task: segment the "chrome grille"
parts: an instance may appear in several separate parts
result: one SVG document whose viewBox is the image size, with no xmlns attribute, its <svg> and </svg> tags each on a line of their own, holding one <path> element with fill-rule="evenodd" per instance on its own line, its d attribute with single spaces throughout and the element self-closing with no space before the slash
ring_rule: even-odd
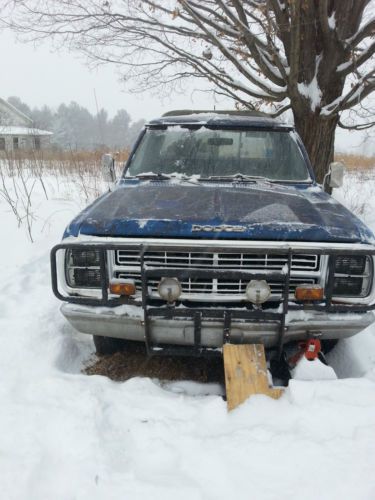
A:
<svg viewBox="0 0 375 500">
<path fill-rule="evenodd" d="M 145 265 L 149 268 L 165 268 L 217 270 L 237 270 L 260 272 L 265 271 L 278 273 L 283 272 L 287 263 L 288 255 L 280 254 L 225 252 L 201 251 L 171 250 L 167 249 L 163 251 L 146 251 L 144 255 Z M 231 280 L 220 278 L 196 278 L 186 278 L 182 283 L 182 300 L 205 300 L 240 301 L 245 300 L 245 293 L 248 280 Z M 320 282 L 320 259 L 318 255 L 311 253 L 307 254 L 294 254 L 291 261 L 290 292 L 290 297 L 293 298 L 296 286 L 303 284 L 316 284 Z M 129 279 L 134 279 L 138 290 L 141 291 L 140 263 L 140 255 L 139 250 L 122 249 L 113 252 L 112 276 L 116 278 Z M 282 281 L 277 282 L 266 279 L 272 291 L 272 299 L 277 300 L 281 298 L 285 285 Z M 157 290 L 159 281 L 155 279 L 149 279 L 149 294 L 155 298 L 159 297 Z"/>
<path fill-rule="evenodd" d="M 235 269 L 262 270 L 266 269 L 275 270 L 281 270 L 287 262 L 287 255 L 267 254 L 225 253 L 212 253 L 156 251 L 158 252 L 145 252 L 144 258 L 145 264 L 152 267 L 199 268 L 204 268 L 217 267 L 221 269 Z M 292 256 L 291 271 L 315 271 L 319 269 L 319 256 L 312 254 L 298 254 Z M 140 266 L 140 261 L 139 251 L 134 250 L 117 250 L 115 253 L 115 262 L 116 266 Z"/>
</svg>

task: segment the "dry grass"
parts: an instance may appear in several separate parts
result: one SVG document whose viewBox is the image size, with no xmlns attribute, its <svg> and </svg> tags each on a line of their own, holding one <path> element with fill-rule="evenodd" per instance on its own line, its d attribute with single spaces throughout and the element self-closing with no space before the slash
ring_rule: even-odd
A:
<svg viewBox="0 0 375 500">
<path fill-rule="evenodd" d="M 370 157 L 359 155 L 348 154 L 342 153 L 335 153 L 335 161 L 342 161 L 345 165 L 348 170 L 355 171 L 367 171 L 375 169 L 375 157 Z"/>
<path fill-rule="evenodd" d="M 44 172 L 55 173 L 58 171 L 61 175 L 66 175 L 83 172 L 100 175 L 101 159 L 103 154 L 110 152 L 104 149 L 93 151 L 62 151 L 50 149 L 52 150 L 5 152 L 0 152 L 0 159 L 4 165 L 8 164 L 10 168 L 14 166 L 38 170 L 42 168 Z M 367 171 L 375 169 L 375 157 L 371 157 L 342 153 L 339 152 L 335 154 L 335 161 L 343 161 L 348 170 L 357 171 Z M 118 151 L 114 155 L 118 170 L 121 170 L 123 164 L 128 158 L 130 153 L 128 149 Z"/>
<path fill-rule="evenodd" d="M 38 151 L 30 151 L 0 152 L 0 160 L 3 168 L 7 171 L 8 175 L 12 175 L 16 171 L 27 169 L 39 176 L 41 173 L 64 176 L 85 175 L 93 176 L 98 178 L 102 178 L 101 167 L 101 161 L 103 154 L 109 152 L 105 150 L 89 151 L 74 151 L 40 150 Z M 125 149 L 114 154 L 117 175 L 121 175 L 124 163 L 129 156 L 129 151 Z"/>
<path fill-rule="evenodd" d="M 120 150 L 114 153 L 107 149 L 100 149 L 92 151 L 76 150 L 66 150 L 66 151 L 54 149 L 43 149 L 39 150 L 28 150 L 6 151 L 1 151 L 1 158 L 12 158 L 15 160 L 28 160 L 39 161 L 43 160 L 47 162 L 54 161 L 70 162 L 79 161 L 96 163 L 100 162 L 103 154 L 110 153 L 119 161 L 126 161 L 129 155 L 129 150 L 127 149 Z"/>
<path fill-rule="evenodd" d="M 109 187 L 102 177 L 101 158 L 106 151 L 71 151 L 67 152 L 47 150 L 33 151 L 21 151 L 14 152 L 4 151 L 0 153 L 0 201 L 7 203 L 14 214 L 18 226 L 25 225 L 31 241 L 33 241 L 33 224 L 37 217 L 35 199 L 38 189 L 41 185 L 46 199 L 55 192 L 62 192 L 66 198 L 74 196 L 79 206 L 84 206 L 95 199 Z M 116 159 L 116 177 L 120 177 L 123 169 L 124 163 L 128 156 L 128 151 L 124 150 L 115 155 Z"/>
</svg>

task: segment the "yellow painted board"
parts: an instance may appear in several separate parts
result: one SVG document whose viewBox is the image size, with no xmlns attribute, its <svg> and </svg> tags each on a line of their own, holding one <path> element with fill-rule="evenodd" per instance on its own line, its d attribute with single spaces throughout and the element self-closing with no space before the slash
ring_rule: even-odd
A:
<svg viewBox="0 0 375 500">
<path fill-rule="evenodd" d="M 264 347 L 262 344 L 225 344 L 223 347 L 223 354 L 227 402 L 228 410 L 232 410 L 254 394 L 264 394 L 275 399 L 279 398 L 283 392 L 283 389 L 270 387 L 268 382 L 266 361 Z"/>
</svg>

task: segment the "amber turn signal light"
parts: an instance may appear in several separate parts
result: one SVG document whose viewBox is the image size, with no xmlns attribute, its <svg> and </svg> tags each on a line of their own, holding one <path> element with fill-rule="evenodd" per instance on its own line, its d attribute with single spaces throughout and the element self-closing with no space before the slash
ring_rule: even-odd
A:
<svg viewBox="0 0 375 500">
<path fill-rule="evenodd" d="M 136 287 L 134 283 L 135 282 L 127 281 L 111 281 L 110 284 L 109 288 L 111 293 L 117 295 L 126 296 L 130 296 L 135 294 L 136 292 Z"/>
<path fill-rule="evenodd" d="M 296 287 L 295 296 L 296 300 L 301 301 L 322 301 L 324 297 L 324 290 L 321 286 L 317 285 L 309 285 L 307 284 Z"/>
</svg>

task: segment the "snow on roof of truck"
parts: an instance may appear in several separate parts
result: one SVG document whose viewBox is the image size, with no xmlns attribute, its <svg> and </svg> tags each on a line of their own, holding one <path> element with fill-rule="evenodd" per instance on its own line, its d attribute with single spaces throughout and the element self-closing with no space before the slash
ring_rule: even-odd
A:
<svg viewBox="0 0 375 500">
<path fill-rule="evenodd" d="M 294 126 L 282 123 L 268 116 L 267 114 L 256 111 L 252 111 L 222 110 L 218 111 L 200 110 L 177 110 L 165 113 L 161 118 L 151 120 L 147 125 L 152 127 L 174 125 L 187 125 L 206 126 L 216 128 L 226 127 L 231 128 L 256 128 L 292 130 Z"/>
<path fill-rule="evenodd" d="M 254 110 L 190 110 L 184 109 L 186 110 L 173 110 L 163 114 L 162 117 L 173 116 L 192 115 L 196 114 L 215 115 L 225 115 L 244 116 L 265 117 L 269 116 L 265 113 Z"/>
</svg>

